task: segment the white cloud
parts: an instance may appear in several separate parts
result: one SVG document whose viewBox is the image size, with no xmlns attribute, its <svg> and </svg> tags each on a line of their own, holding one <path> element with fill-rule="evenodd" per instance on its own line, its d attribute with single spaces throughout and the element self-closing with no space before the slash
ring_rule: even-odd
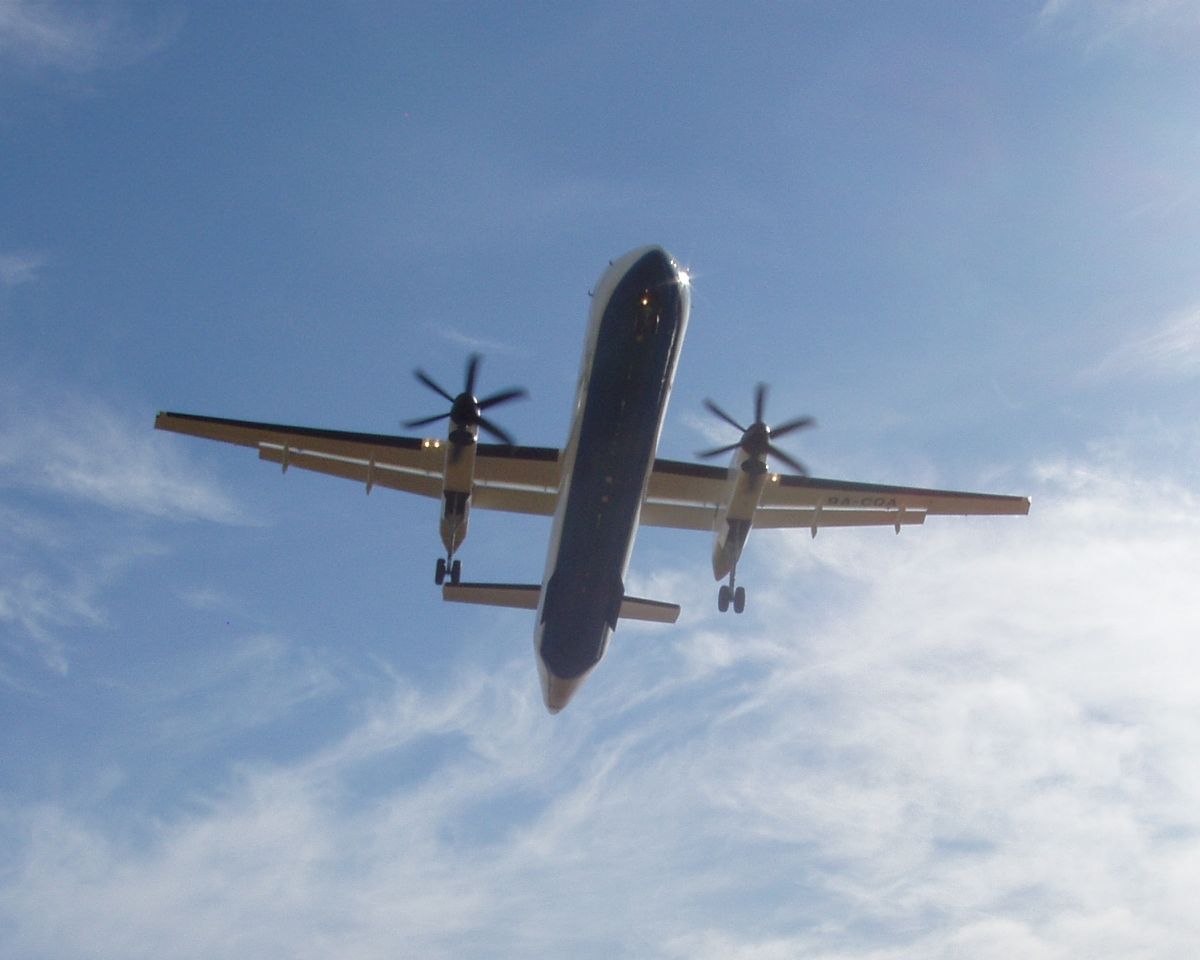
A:
<svg viewBox="0 0 1200 960">
<path fill-rule="evenodd" d="M 75 74 L 81 74 L 107 67 L 129 64 L 150 55 L 165 45 L 178 28 L 177 20 L 158 11 L 156 24 L 135 21 L 136 8 L 115 1 L 82 6 L 46 0 L 0 0 L 0 60 L 37 68 L 49 68 Z"/>
<path fill-rule="evenodd" d="M 108 624 L 102 596 L 120 584 L 131 563 L 160 550 L 127 529 L 127 524 L 107 525 L 103 510 L 171 519 L 245 522 L 243 512 L 202 469 L 177 450 L 172 438 L 154 433 L 149 415 L 140 426 L 99 400 L 88 401 L 69 393 L 31 386 L 18 374 L 0 388 L 0 649 L 17 661 L 30 660 L 59 675 L 67 674 L 73 648 L 85 630 L 89 635 Z M 0 675 L 9 685 L 21 685 L 20 672 L 10 665 Z M 103 511 L 86 513 L 97 505 Z"/>
<path fill-rule="evenodd" d="M 466 348 L 472 352 L 476 352 L 488 354 L 518 354 L 518 349 L 513 344 L 490 340 L 467 334 L 454 326 L 444 323 L 429 326 L 439 337 L 452 344 Z M 448 377 L 449 382 L 443 385 L 452 393 L 459 389 L 457 380 Z"/>
<path fill-rule="evenodd" d="M 1130 339 L 1116 348 L 1099 363 L 1083 374 L 1087 378 L 1105 378 L 1130 374 L 1169 378 L 1193 376 L 1200 372 L 1200 305 L 1194 305 L 1169 316 L 1151 333 Z"/>
<path fill-rule="evenodd" d="M 53 799 L 0 814 L 5 864 L 0 892 L 0 942 L 11 954 L 65 957 L 382 956 L 473 957 L 552 955 L 908 960 L 961 957 L 1190 958 L 1200 933 L 1191 898 L 1200 881 L 1200 718 L 1195 709 L 1200 615 L 1193 584 L 1200 562 L 1200 498 L 1193 489 L 1098 462 L 1050 464 L 1036 471 L 1034 513 L 1027 519 L 936 518 L 915 532 L 828 531 L 816 540 L 761 536 L 751 549 L 775 553 L 742 618 L 704 614 L 687 633 L 621 638 L 569 711 L 550 719 L 539 707 L 528 649 L 493 675 L 467 668 L 434 690 L 397 678 L 392 694 L 365 706 L 355 727 L 293 763 L 239 765 L 192 810 L 161 821 L 146 842 L 129 841 L 98 812 Z M 654 670 L 666 670 L 674 682 L 654 685 Z"/>
<path fill-rule="evenodd" d="M 1 562 L 5 575 L 4 582 L 0 584 L 0 624 L 11 624 L 21 635 L 31 639 L 40 658 L 47 668 L 59 674 L 66 674 L 68 667 L 67 653 L 57 632 L 63 628 L 98 623 L 103 619 L 95 604 L 93 588 L 89 582 L 77 578 L 64 582 L 55 581 L 40 570 L 17 571 L 11 563 Z M 5 645 L 20 651 L 24 645 L 9 639 Z"/>
<path fill-rule="evenodd" d="M 154 432 L 148 415 L 145 424 L 134 423 L 105 404 L 68 395 L 52 396 L 49 390 L 32 390 L 10 383 L 0 397 L 0 486 L 60 494 L 119 510 L 180 519 L 200 519 L 224 522 L 243 522 L 242 512 L 202 469 L 178 451 L 169 438 Z"/>
<path fill-rule="evenodd" d="M 18 253 L 0 253 L 0 285 L 7 286 L 14 286 L 31 282 L 37 279 L 37 275 L 46 262 L 46 257 L 40 254 Z"/>
<path fill-rule="evenodd" d="M 1062 30 L 1083 42 L 1091 53 L 1127 41 L 1149 41 L 1158 46 L 1191 43 L 1200 33 L 1200 4 L 1195 0 L 1046 0 L 1038 15 L 1037 22 L 1041 28 Z"/>
</svg>

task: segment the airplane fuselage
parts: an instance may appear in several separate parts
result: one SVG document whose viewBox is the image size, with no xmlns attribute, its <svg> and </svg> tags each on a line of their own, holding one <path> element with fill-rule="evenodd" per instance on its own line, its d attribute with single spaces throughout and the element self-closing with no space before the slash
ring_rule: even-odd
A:
<svg viewBox="0 0 1200 960">
<path fill-rule="evenodd" d="M 689 288 L 686 276 L 664 250 L 650 246 L 633 252 L 610 265 L 594 292 L 570 436 L 563 453 L 562 476 L 539 603 L 534 641 L 545 704 L 552 713 L 562 709 L 603 655 L 621 609 L 625 577 L 638 525 L 640 511 L 654 459 L 689 313 Z"/>
</svg>

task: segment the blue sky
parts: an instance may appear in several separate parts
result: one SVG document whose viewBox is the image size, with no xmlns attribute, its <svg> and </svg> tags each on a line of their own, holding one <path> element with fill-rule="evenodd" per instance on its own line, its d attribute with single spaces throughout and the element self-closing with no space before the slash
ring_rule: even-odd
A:
<svg viewBox="0 0 1200 960">
<path fill-rule="evenodd" d="M 1199 6 L 1191 0 L 954 4 L 389 4 L 0 3 L 0 953 L 22 958 L 327 956 L 777 958 L 1191 957 L 1200 933 L 1192 901 L 1200 880 L 1200 652 L 1197 384 L 1200 368 Z M 606 659 L 566 712 L 551 718 L 540 705 L 528 613 L 443 606 L 430 581 L 439 542 L 431 503 L 263 465 L 249 452 L 152 431 L 159 408 L 385 433 L 439 405 L 410 375 L 418 364 L 452 387 L 472 349 L 484 352 L 483 389 L 526 385 L 532 398 L 498 417 L 524 443 L 555 446 L 565 439 L 590 290 L 609 259 L 645 243 L 662 243 L 694 274 L 693 312 L 661 451 L 677 458 L 732 438 L 701 409 L 704 396 L 746 417 L 756 381 L 769 381 L 774 419 L 813 413 L 821 426 L 787 444 L 817 475 L 1031 495 L 1029 519 L 942 519 L 918 529 L 753 535 L 739 577 L 751 597 L 744 617 L 717 614 L 705 535 L 649 530 L 637 541 L 630 587 L 684 605 L 676 628 L 622 624 Z M 541 575 L 547 522 L 479 513 L 462 556 L 468 576 L 529 582 Z"/>
</svg>

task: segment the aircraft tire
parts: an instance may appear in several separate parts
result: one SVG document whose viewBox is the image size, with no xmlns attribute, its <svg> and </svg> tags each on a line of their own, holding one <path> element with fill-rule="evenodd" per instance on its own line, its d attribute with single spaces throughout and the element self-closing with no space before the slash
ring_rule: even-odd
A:
<svg viewBox="0 0 1200 960">
<path fill-rule="evenodd" d="M 728 610 L 731 598 L 731 592 L 727 585 L 723 585 L 719 588 L 718 597 L 718 610 L 723 613 Z"/>
<path fill-rule="evenodd" d="M 435 584 L 441 586 L 445 579 L 447 571 L 446 562 L 444 558 L 438 558 L 435 568 Z"/>
<path fill-rule="evenodd" d="M 745 610 L 745 602 L 746 596 L 744 587 L 739 586 L 734 593 L 733 598 L 733 605 L 735 613 L 740 614 Z"/>
<path fill-rule="evenodd" d="M 456 585 L 460 582 L 461 572 L 461 561 L 455 560 L 450 568 L 450 577 L 451 583 Z"/>
</svg>

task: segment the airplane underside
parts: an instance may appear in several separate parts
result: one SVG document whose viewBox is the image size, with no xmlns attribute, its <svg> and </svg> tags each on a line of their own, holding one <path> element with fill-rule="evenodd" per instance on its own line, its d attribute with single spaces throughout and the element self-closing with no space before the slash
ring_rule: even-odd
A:
<svg viewBox="0 0 1200 960">
<path fill-rule="evenodd" d="M 555 532 L 552 536 L 535 640 L 547 708 L 561 710 L 581 681 L 601 660 L 625 598 L 624 579 L 638 525 L 638 517 L 660 433 L 688 314 L 687 289 L 675 264 L 665 252 L 655 248 L 632 255 L 610 269 L 623 272 L 594 323 L 589 348 L 590 370 L 581 378 L 579 403 L 583 411 L 570 451 Z"/>
<path fill-rule="evenodd" d="M 662 248 L 644 246 L 611 263 L 594 291 L 569 438 L 563 447 L 521 446 L 491 417 L 491 409 L 526 395 L 520 387 L 477 396 L 480 356 L 468 358 L 463 389 L 455 396 L 418 367 L 415 377 L 450 405 L 448 411 L 405 423 L 410 429 L 449 420 L 443 438 L 354 432 L 168 412 L 157 414 L 156 428 L 255 449 L 260 460 L 289 468 L 326 474 L 365 485 L 365 489 L 388 488 L 438 502 L 443 555 L 437 559 L 433 576 L 445 600 L 536 611 L 534 642 L 543 697 L 550 713 L 561 711 L 602 658 L 619 618 L 674 624 L 681 610 L 677 604 L 625 595 L 624 580 L 639 525 L 703 531 L 713 536 L 712 573 L 719 582 L 718 609 L 743 611 L 746 591 L 736 584 L 737 564 L 752 528 L 817 530 L 832 527 L 882 526 L 900 531 L 933 515 L 1023 515 L 1029 513 L 1029 498 L 815 478 L 775 442 L 813 424 L 812 417 L 796 417 L 768 427 L 765 416 L 766 386 L 760 383 L 754 392 L 753 420 L 745 426 L 710 399 L 704 407 L 741 436 L 734 442 L 697 454 L 702 458 L 732 454 L 727 468 L 655 457 L 689 313 L 691 280 Z M 478 509 L 554 517 L 542 581 L 527 584 L 463 582 L 457 553 L 467 535 L 470 513 Z M 481 431 L 497 443 L 480 442 Z"/>
</svg>

